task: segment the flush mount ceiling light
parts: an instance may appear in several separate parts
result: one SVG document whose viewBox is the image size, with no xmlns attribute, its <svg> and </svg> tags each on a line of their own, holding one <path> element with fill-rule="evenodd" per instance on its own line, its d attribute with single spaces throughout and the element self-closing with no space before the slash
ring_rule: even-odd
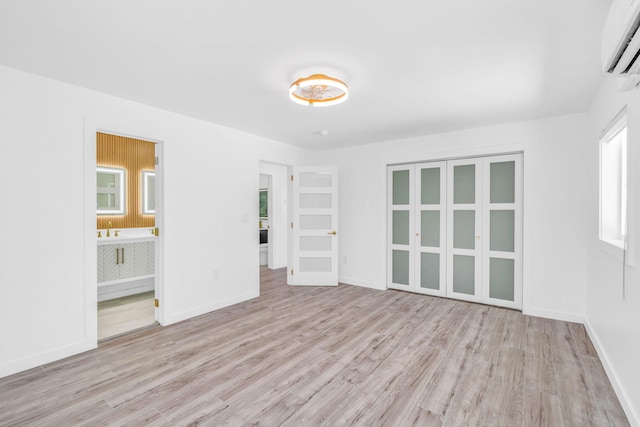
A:
<svg viewBox="0 0 640 427">
<path fill-rule="evenodd" d="M 290 85 L 289 94 L 291 100 L 301 105 L 319 107 L 330 106 L 339 104 L 347 100 L 348 96 L 348 87 L 344 82 L 336 78 L 321 74 L 314 74 L 308 77 L 299 79 Z"/>
</svg>

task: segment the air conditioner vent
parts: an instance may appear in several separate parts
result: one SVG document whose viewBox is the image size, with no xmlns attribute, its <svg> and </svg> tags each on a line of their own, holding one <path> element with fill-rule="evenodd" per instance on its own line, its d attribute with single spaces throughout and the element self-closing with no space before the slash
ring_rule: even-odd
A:
<svg viewBox="0 0 640 427">
<path fill-rule="evenodd" d="M 618 85 L 621 90 L 631 90 L 640 84 L 640 0 L 613 0 L 602 34 L 602 70 L 618 77 Z"/>
<path fill-rule="evenodd" d="M 637 34 L 640 27 L 640 14 L 636 16 L 636 17 L 630 29 L 627 34 L 623 39 L 617 52 L 607 72 L 609 73 L 613 73 L 620 63 L 621 60 L 629 48 L 633 48 L 632 43 L 636 34 Z M 619 74 L 628 74 L 634 65 L 640 54 L 640 49 L 637 49 L 625 68 L 619 71 Z"/>
</svg>

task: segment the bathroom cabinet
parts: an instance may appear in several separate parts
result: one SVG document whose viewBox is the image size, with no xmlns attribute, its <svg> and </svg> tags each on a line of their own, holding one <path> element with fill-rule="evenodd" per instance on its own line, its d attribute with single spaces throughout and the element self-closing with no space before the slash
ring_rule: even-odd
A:
<svg viewBox="0 0 640 427">
<path fill-rule="evenodd" d="M 127 242 L 111 243 L 100 241 L 97 248 L 97 265 L 98 301 L 154 290 L 155 266 L 155 241 L 150 238 L 142 241 Z"/>
<path fill-rule="evenodd" d="M 122 279 L 126 279 L 134 276 L 135 256 L 134 243 L 128 244 L 121 244 L 98 246 L 98 282 L 105 282 Z"/>
</svg>

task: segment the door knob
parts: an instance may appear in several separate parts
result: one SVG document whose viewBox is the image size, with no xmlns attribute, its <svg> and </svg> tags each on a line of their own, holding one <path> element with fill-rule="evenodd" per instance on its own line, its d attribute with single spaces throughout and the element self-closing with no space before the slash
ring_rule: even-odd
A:
<svg viewBox="0 0 640 427">
<path fill-rule="evenodd" d="M 327 234 L 331 235 L 335 235 L 338 233 L 335 231 L 330 231 L 332 232 L 328 232 Z"/>
</svg>

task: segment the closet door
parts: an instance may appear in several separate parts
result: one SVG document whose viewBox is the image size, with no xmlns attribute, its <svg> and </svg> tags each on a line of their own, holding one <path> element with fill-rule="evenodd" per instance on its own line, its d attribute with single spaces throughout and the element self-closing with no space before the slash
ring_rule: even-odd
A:
<svg viewBox="0 0 640 427">
<path fill-rule="evenodd" d="M 446 290 L 446 210 L 446 162 L 429 162 L 415 165 L 415 194 L 414 198 L 416 202 L 415 229 L 415 246 L 414 263 L 415 267 L 413 291 L 436 296 L 446 296 Z"/>
<path fill-rule="evenodd" d="M 387 288 L 405 290 L 413 290 L 414 276 L 414 223 L 414 199 L 415 195 L 414 182 L 415 165 L 388 166 L 388 223 L 387 227 L 388 233 L 388 256 L 387 263 L 389 270 L 387 281 Z"/>
<path fill-rule="evenodd" d="M 489 304 L 518 309 L 522 309 L 522 154 L 516 154 L 484 158 L 483 168 L 484 174 L 483 183 L 484 201 L 483 214 L 484 218 L 483 261 L 483 292 L 482 301 Z"/>
<path fill-rule="evenodd" d="M 447 161 L 447 198 L 448 202 L 447 213 L 447 296 L 453 298 L 479 302 L 482 297 L 481 269 L 482 265 L 482 199 L 482 159 L 464 159 Z"/>
</svg>

